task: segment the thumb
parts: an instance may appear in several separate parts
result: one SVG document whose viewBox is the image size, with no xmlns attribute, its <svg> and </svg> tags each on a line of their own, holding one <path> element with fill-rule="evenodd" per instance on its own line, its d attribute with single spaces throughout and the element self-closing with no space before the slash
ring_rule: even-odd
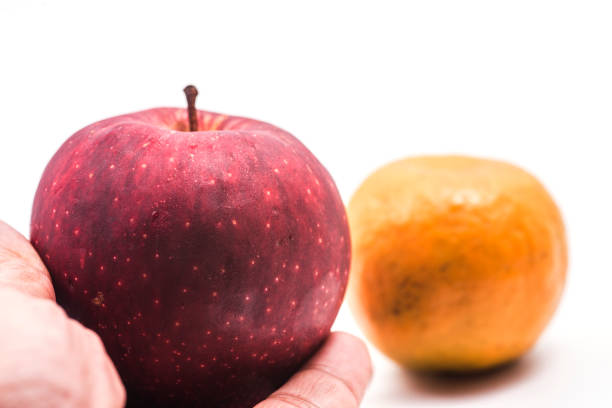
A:
<svg viewBox="0 0 612 408">
<path fill-rule="evenodd" d="M 331 334 L 327 341 L 313 358 L 283 386 L 254 408 L 357 408 L 361 401 L 372 374 L 371 361 L 366 347 L 362 341 L 348 333 L 336 332 Z"/>
</svg>

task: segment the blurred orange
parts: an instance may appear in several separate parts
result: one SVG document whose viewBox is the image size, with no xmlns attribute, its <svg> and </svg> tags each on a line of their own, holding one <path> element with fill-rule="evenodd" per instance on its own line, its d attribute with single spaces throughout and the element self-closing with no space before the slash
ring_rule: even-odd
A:
<svg viewBox="0 0 612 408">
<path fill-rule="evenodd" d="M 504 162 L 457 156 L 412 157 L 387 165 L 368 177 L 351 199 L 348 210 L 353 246 L 353 261 L 349 289 L 349 303 L 366 336 L 384 353 L 404 366 L 420 370 L 453 371 L 468 371 L 485 369 L 517 358 L 532 346 L 550 319 L 560 299 L 566 277 L 567 249 L 563 222 L 558 208 L 540 182 L 523 170 Z"/>
</svg>

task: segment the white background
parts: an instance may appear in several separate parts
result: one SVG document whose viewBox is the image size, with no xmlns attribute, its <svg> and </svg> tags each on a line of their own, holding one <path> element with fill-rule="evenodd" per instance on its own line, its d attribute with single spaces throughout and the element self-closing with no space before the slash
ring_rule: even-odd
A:
<svg viewBox="0 0 612 408">
<path fill-rule="evenodd" d="M 612 205 L 610 142 L 612 125 L 612 5 L 605 1 L 375 1 L 367 2 L 217 1 L 66 1 L 0 0 L 0 217 L 28 235 L 30 205 L 42 170 L 56 149 L 73 132 L 90 123 L 114 115 L 156 106 L 184 106 L 182 88 L 192 82 L 200 88 L 199 108 L 263 119 L 284 128 L 299 137 L 331 171 L 346 202 L 366 175 L 391 159 L 426 153 L 458 153 L 504 159 L 528 169 L 542 180 L 561 206 L 567 224 L 571 258 L 568 285 L 558 313 L 534 350 L 515 366 L 492 375 L 461 380 L 421 378 L 402 371 L 371 348 L 377 372 L 362 406 L 376 408 L 437 406 L 504 407 L 529 406 L 612 407 L 612 318 L 611 215 Z M 335 327 L 359 334 L 349 311 L 343 308 Z"/>
</svg>

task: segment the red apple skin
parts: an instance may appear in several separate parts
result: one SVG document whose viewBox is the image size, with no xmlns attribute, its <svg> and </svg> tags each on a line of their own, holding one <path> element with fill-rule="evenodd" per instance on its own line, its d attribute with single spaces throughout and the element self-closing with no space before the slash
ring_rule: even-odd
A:
<svg viewBox="0 0 612 408">
<path fill-rule="evenodd" d="M 70 315 L 100 335 L 127 388 L 129 406 L 188 406 L 250 407 L 276 389 L 312 355 L 327 336 L 345 293 L 350 261 L 350 238 L 343 204 L 330 174 L 296 138 L 279 128 L 254 120 L 198 111 L 200 132 L 184 131 L 188 123 L 186 109 L 159 108 L 103 120 L 78 131 L 63 144 L 45 169 L 35 197 L 31 222 L 31 240 L 52 275 L 58 301 Z"/>
</svg>

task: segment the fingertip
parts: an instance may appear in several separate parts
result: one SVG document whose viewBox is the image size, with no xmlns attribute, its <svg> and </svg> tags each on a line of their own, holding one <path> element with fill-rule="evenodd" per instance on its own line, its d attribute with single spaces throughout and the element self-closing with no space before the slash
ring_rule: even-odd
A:
<svg viewBox="0 0 612 408">
<path fill-rule="evenodd" d="M 11 287 L 31 296 L 51 300 L 55 300 L 55 293 L 52 285 L 51 278 L 42 260 L 37 252 L 30 242 L 20 233 L 9 225 L 0 220 L 0 287 Z"/>
<path fill-rule="evenodd" d="M 364 342 L 355 336 L 344 332 L 333 332 L 328 338 L 318 352 L 283 386 L 264 401 L 257 405 L 257 408 L 282 408 L 315 406 L 321 408 L 358 408 L 372 375 L 372 365 L 368 350 Z"/>
<path fill-rule="evenodd" d="M 357 360 L 361 366 L 361 370 L 365 373 L 369 383 L 373 375 L 374 370 L 370 354 L 367 345 L 361 338 L 349 333 L 341 331 L 337 331 L 330 334 L 330 338 L 332 341 L 340 343 L 346 349 L 350 350 L 353 354 L 353 358 Z"/>
<path fill-rule="evenodd" d="M 373 375 L 373 367 L 370 355 L 366 345 L 360 338 L 346 332 L 339 332 L 332 332 L 323 346 L 311 360 L 306 364 L 305 368 L 316 367 L 321 367 L 336 376 L 345 380 L 360 401 Z"/>
</svg>

